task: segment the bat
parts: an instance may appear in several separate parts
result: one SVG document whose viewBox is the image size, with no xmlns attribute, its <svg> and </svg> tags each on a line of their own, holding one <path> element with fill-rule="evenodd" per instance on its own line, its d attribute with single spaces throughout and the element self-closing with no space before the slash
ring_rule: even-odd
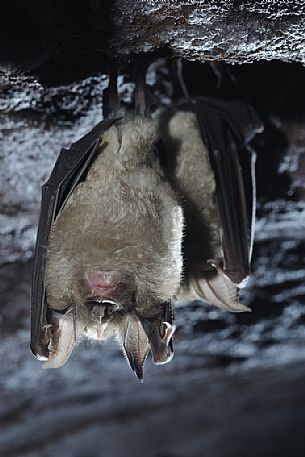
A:
<svg viewBox="0 0 305 457">
<path fill-rule="evenodd" d="M 168 158 L 167 175 L 171 184 L 180 195 L 184 208 L 186 225 L 184 244 L 184 280 L 176 299 L 185 300 L 200 298 L 217 307 L 234 312 L 251 311 L 248 307 L 239 302 L 239 287 L 244 284 L 250 273 L 250 265 L 253 246 L 255 215 L 255 153 L 249 144 L 255 135 L 262 130 L 262 124 L 253 107 L 243 99 L 226 99 L 215 97 L 190 97 L 186 95 L 185 99 L 170 108 L 164 117 L 162 132 L 162 138 Z"/>
<path fill-rule="evenodd" d="M 42 200 L 34 262 L 31 301 L 31 350 L 38 359 L 44 361 L 44 368 L 58 368 L 68 360 L 77 342 L 86 337 L 94 340 L 103 341 L 113 337 L 118 341 L 133 371 L 142 381 L 144 364 L 150 350 L 154 364 L 168 363 L 173 355 L 172 337 L 174 332 L 173 313 L 171 299 L 177 291 L 181 282 L 182 262 L 181 250 L 183 226 L 182 208 L 175 193 L 165 178 L 158 159 L 158 145 L 160 134 L 158 122 L 137 111 L 118 117 L 114 115 L 96 125 L 91 132 L 71 146 L 69 150 L 62 150 L 49 179 L 42 189 Z M 139 103 L 142 111 L 144 97 Z"/>
</svg>

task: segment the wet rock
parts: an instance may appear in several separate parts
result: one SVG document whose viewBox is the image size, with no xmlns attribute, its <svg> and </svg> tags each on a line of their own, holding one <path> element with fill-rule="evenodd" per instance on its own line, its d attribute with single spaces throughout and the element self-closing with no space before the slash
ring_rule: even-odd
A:
<svg viewBox="0 0 305 457">
<path fill-rule="evenodd" d="M 25 262 L 23 263 L 10 263 L 0 266 L 0 286 L 1 296 L 0 319 L 0 336 L 2 337 L 7 334 L 11 335 L 21 329 L 28 329 L 30 309 L 29 309 L 31 277 L 32 271 L 32 262 Z"/>
<path fill-rule="evenodd" d="M 55 0 L 42 3 L 38 0 L 33 0 L 30 4 L 13 0 L 7 4 L 0 21 L 1 43 L 0 63 L 2 71 L 37 71 L 47 77 L 51 76 L 63 80 L 68 75 L 73 78 L 77 75 L 83 77 L 95 71 L 103 71 L 110 62 L 127 62 L 133 55 L 161 52 L 165 55 L 177 55 L 190 60 L 223 60 L 234 63 L 241 63 L 275 59 L 304 62 L 304 48 L 303 44 L 305 5 L 304 0 L 248 1 L 233 2 L 226 0 L 220 2 L 216 0 L 198 2 L 194 0 L 169 2 L 158 0 L 151 2 L 139 2 L 135 0 L 114 1 L 106 0 L 100 2 L 92 0 L 80 1 L 68 0 L 63 4 Z"/>
<path fill-rule="evenodd" d="M 226 321 L 219 319 L 211 319 L 209 320 L 198 320 L 194 326 L 193 329 L 194 332 L 212 332 L 216 330 L 224 329 L 227 325 Z"/>
</svg>

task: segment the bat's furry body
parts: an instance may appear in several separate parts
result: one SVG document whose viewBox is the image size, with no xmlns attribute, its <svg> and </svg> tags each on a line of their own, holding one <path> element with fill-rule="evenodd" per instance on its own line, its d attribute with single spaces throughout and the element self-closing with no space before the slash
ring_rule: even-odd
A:
<svg viewBox="0 0 305 457">
<path fill-rule="evenodd" d="M 182 211 L 174 192 L 163 176 L 154 146 L 158 139 L 158 124 L 144 117 L 126 117 L 117 122 L 104 132 L 98 155 L 88 173 L 86 180 L 78 185 L 68 200 L 63 210 L 53 225 L 50 232 L 46 268 L 46 294 L 49 307 L 61 311 L 69 307 L 73 308 L 76 336 L 86 335 L 95 339 L 102 340 L 115 336 L 122 340 L 126 332 L 127 319 L 125 311 L 136 311 L 140 316 L 151 317 L 160 312 L 160 304 L 170 300 L 178 290 L 181 278 L 182 265 L 181 244 L 183 225 Z M 86 300 L 94 291 L 90 291 L 90 281 L 97 282 L 96 277 L 101 279 L 104 284 L 116 280 L 120 285 L 106 297 L 118 302 L 121 312 L 106 321 L 94 317 L 85 304 Z M 72 313 L 68 313 L 66 319 L 72 319 Z"/>
<path fill-rule="evenodd" d="M 223 274 L 217 271 L 208 260 L 212 260 L 217 266 L 223 258 L 221 230 L 226 230 L 225 226 L 221 228 L 218 205 L 216 199 L 216 190 L 215 175 L 211 165 L 207 148 L 203 142 L 195 112 L 175 111 L 168 118 L 163 130 L 163 138 L 165 142 L 168 154 L 168 177 L 173 186 L 180 193 L 185 212 L 186 230 L 184 244 L 185 272 L 183 284 L 177 297 L 178 299 L 187 300 L 201 298 L 214 305 L 230 311 L 245 311 L 249 309 L 238 302 L 238 287 L 234 284 Z"/>
<path fill-rule="evenodd" d="M 193 299 L 199 297 L 218 307 L 235 312 L 250 310 L 238 301 L 239 283 L 249 276 L 252 242 L 253 224 L 248 224 L 254 201 L 249 206 L 246 197 L 244 174 L 240 164 L 240 156 L 248 150 L 247 145 L 259 129 L 259 123 L 253 109 L 247 102 L 209 97 L 188 97 L 176 104 L 157 122 L 149 118 L 149 98 L 145 86 L 144 66 L 138 73 L 134 97 L 136 115 L 128 114 L 119 119 L 112 116 L 119 111 L 115 74 L 109 83 L 108 119 L 96 125 L 91 132 L 72 146 L 69 151 L 62 150 L 48 181 L 43 187 L 42 207 L 36 246 L 32 293 L 32 325 L 31 348 L 36 357 L 46 360 L 45 367 L 58 367 L 64 364 L 70 355 L 76 342 L 84 336 L 101 341 L 115 336 L 137 376 L 142 380 L 144 362 L 150 350 L 154 364 L 162 364 L 170 361 L 173 355 L 172 337 L 174 329 L 171 299 Z M 184 229 L 182 206 L 185 213 L 186 224 L 182 258 L 182 237 Z M 246 161 L 246 174 L 254 169 L 248 167 L 248 155 L 242 156 Z M 254 197 L 255 189 L 253 178 L 251 188 Z M 159 158 L 165 169 L 160 168 Z"/>
<path fill-rule="evenodd" d="M 169 160 L 168 173 L 170 180 L 181 195 L 188 222 L 186 226 L 186 237 L 184 246 L 186 261 L 186 273 L 194 275 L 204 265 L 207 270 L 212 268 L 206 262 L 209 258 L 218 259 L 222 255 L 220 243 L 219 218 L 215 195 L 215 176 L 210 164 L 207 150 L 202 141 L 195 113 L 189 112 L 176 112 L 169 120 L 167 130 L 166 142 L 169 153 Z"/>
</svg>

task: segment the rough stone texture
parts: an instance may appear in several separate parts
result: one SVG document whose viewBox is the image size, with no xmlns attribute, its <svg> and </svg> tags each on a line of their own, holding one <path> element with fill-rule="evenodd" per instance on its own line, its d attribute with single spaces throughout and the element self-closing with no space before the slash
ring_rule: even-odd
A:
<svg viewBox="0 0 305 457">
<path fill-rule="evenodd" d="M 0 25 L 1 48 L 0 55 L 0 68 L 4 71 L 27 71 L 40 67 L 37 71 L 45 75 L 51 72 L 59 78 L 69 69 L 72 78 L 77 74 L 88 74 L 93 71 L 103 71 L 109 62 L 125 62 L 137 54 L 161 52 L 165 55 L 176 55 L 192 60 L 223 60 L 234 63 L 242 63 L 263 60 L 279 59 L 285 61 L 304 62 L 305 10 L 305 0 L 221 0 L 179 0 L 173 1 L 155 0 L 151 1 L 127 0 L 88 0 L 84 1 L 68 0 L 63 3 L 57 0 L 22 2 L 18 0 L 11 0 L 1 14 Z"/>
</svg>

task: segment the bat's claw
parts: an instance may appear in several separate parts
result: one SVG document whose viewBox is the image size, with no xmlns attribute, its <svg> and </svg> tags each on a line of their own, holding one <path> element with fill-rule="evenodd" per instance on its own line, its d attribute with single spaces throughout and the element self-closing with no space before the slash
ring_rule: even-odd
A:
<svg viewBox="0 0 305 457">
<path fill-rule="evenodd" d="M 223 268 L 221 264 L 212 259 L 208 259 L 207 262 L 209 264 L 215 268 L 219 275 L 222 275 L 229 279 L 232 283 L 239 285 L 240 287 L 244 285 L 247 280 L 249 276 L 250 272 L 245 270 L 231 270 L 224 268 Z"/>
<path fill-rule="evenodd" d="M 46 331 L 50 337 L 48 345 L 48 351 L 49 353 L 47 361 L 43 364 L 43 368 L 57 368 L 65 364 L 72 352 L 76 341 L 76 337 L 74 321 L 74 316 L 69 312 L 63 315 L 54 311 L 52 313 L 52 325 L 46 325 Z"/>
<path fill-rule="evenodd" d="M 154 107 L 158 105 L 157 100 L 146 83 L 146 75 L 149 62 L 142 59 L 141 63 L 137 62 L 135 66 L 135 90 L 134 94 L 135 108 L 135 112 L 143 116 L 150 117 Z"/>
<path fill-rule="evenodd" d="M 162 339 L 165 345 L 168 346 L 172 338 L 175 331 L 175 326 L 173 326 L 168 322 L 164 321 L 163 324 L 165 327 L 165 329 L 164 334 Z"/>
<path fill-rule="evenodd" d="M 152 356 L 152 360 L 154 364 L 158 365 L 162 365 L 170 362 L 174 355 L 173 344 L 172 339 L 175 328 L 168 322 L 162 322 L 163 327 L 162 334 L 160 332 L 161 329 L 156 325 L 154 327 L 151 333 L 150 337 L 150 341 Z"/>
<path fill-rule="evenodd" d="M 51 338 L 52 337 L 51 330 L 52 325 L 50 324 L 44 324 L 46 325 L 42 326 L 42 331 L 40 332 L 39 339 L 39 343 L 34 346 L 36 347 L 31 347 L 33 353 L 36 358 L 40 361 L 45 362 L 49 357 L 50 352 L 49 349 Z"/>
<path fill-rule="evenodd" d="M 207 262 L 209 264 L 214 268 L 215 268 L 218 273 L 218 274 L 222 274 L 225 275 L 225 271 L 221 265 L 219 263 L 212 259 L 208 259 Z"/>
</svg>

